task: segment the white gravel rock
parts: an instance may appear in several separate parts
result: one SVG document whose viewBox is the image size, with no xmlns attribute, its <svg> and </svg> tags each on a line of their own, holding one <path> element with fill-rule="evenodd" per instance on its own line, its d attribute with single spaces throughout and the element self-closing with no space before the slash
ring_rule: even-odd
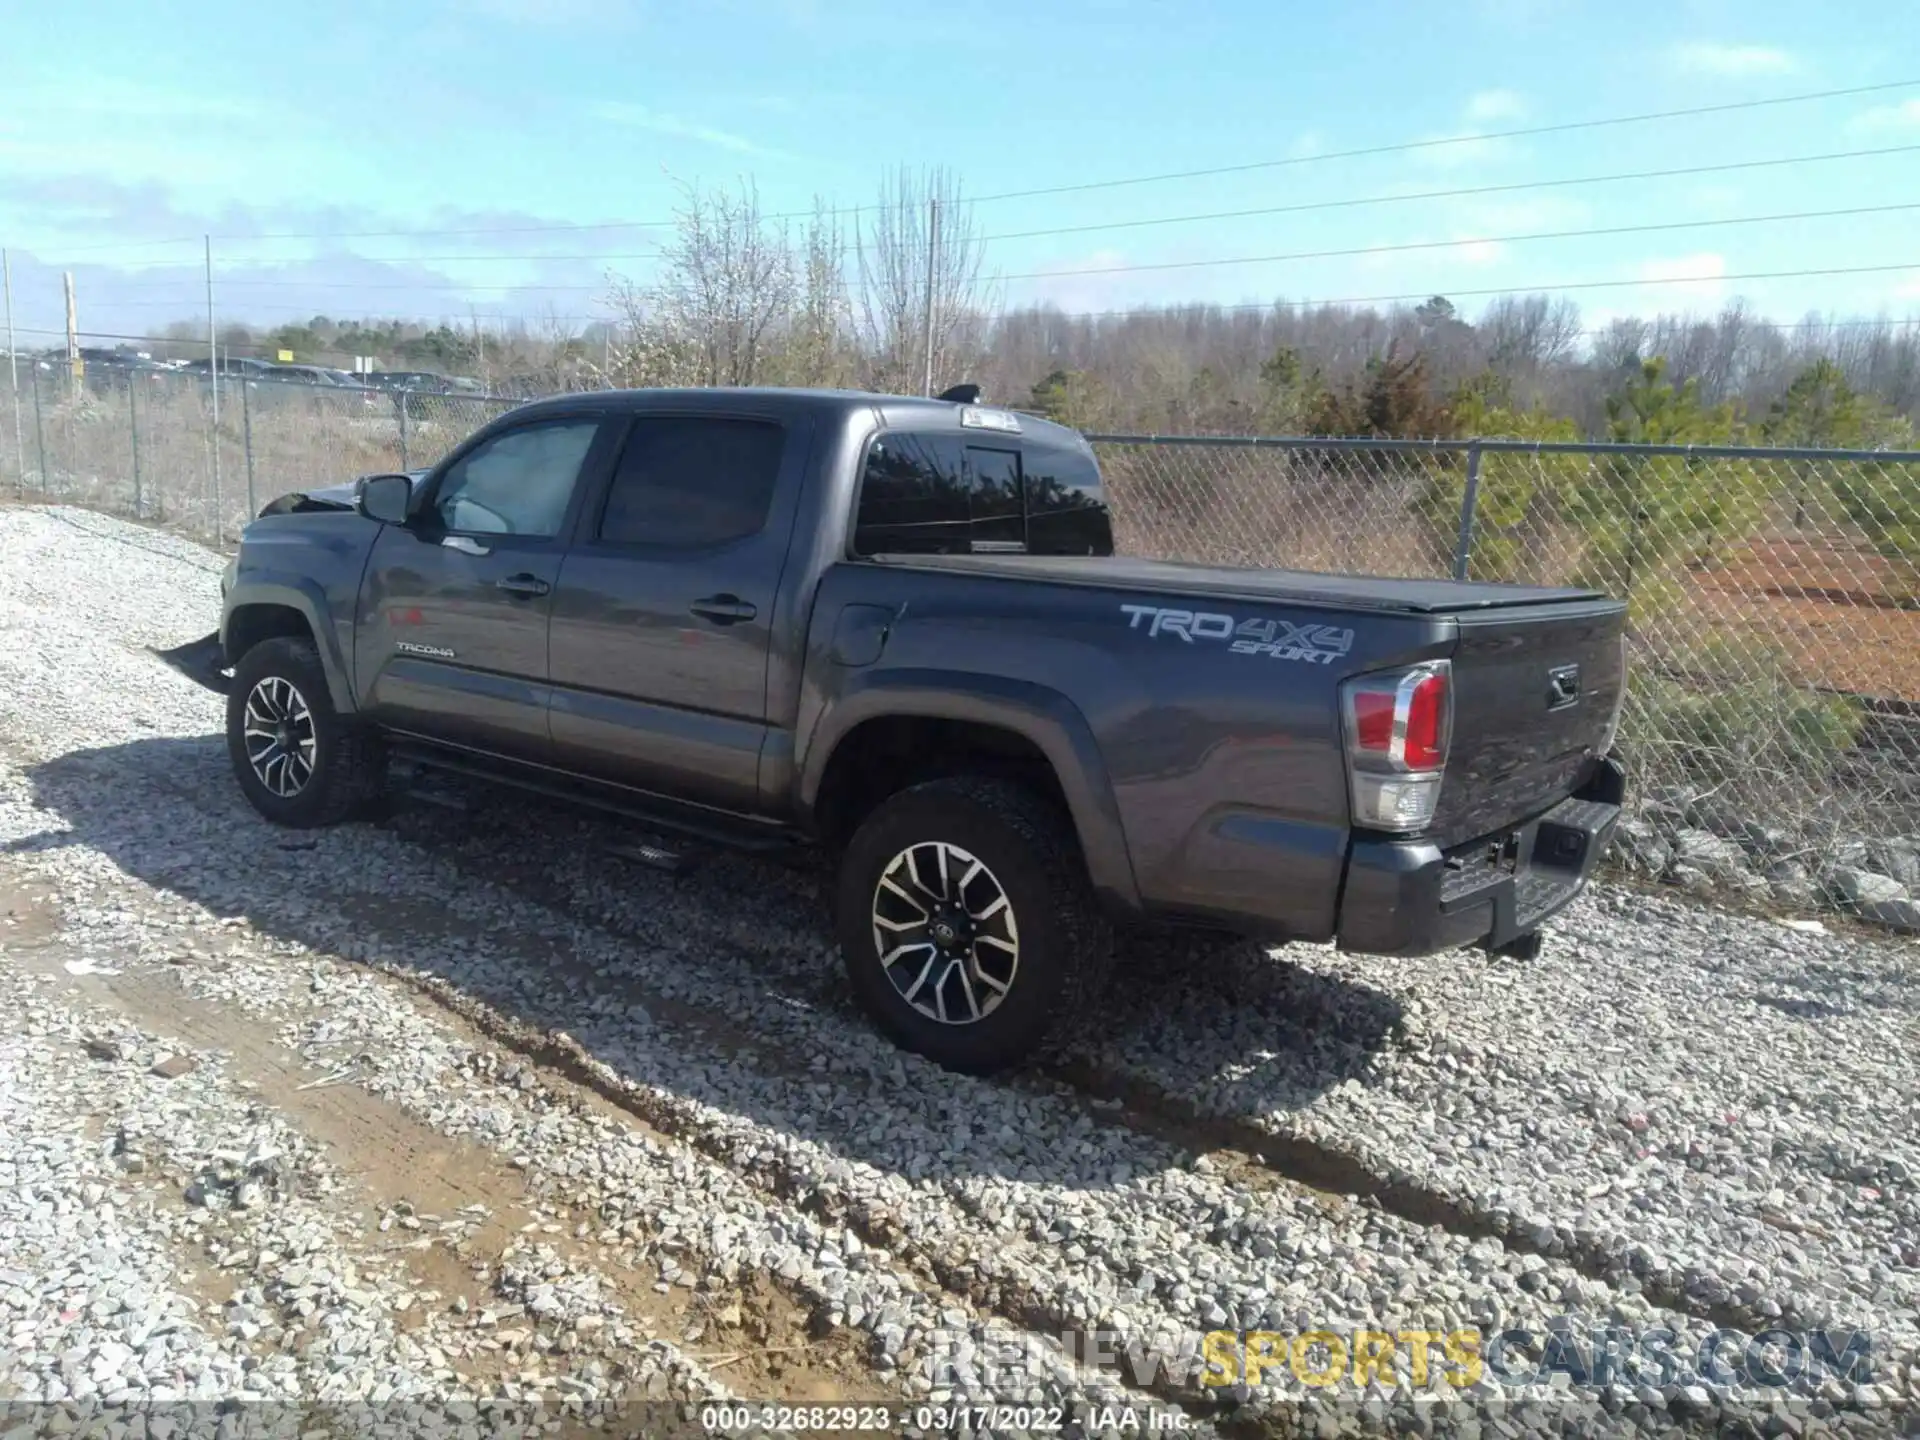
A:
<svg viewBox="0 0 1920 1440">
<path fill-rule="evenodd" d="M 723 856 L 677 879 L 602 854 L 611 827 L 450 786 L 463 811 L 406 810 L 392 824 L 289 837 L 254 820 L 227 774 L 216 700 L 160 668 L 139 648 L 203 634 L 214 618 L 216 557 L 124 547 L 110 523 L 11 511 L 0 524 L 0 841 L 57 885 L 74 945 L 101 963 L 163 970 L 200 999 L 254 1013 L 307 1060 L 593 1204 L 601 1231 L 647 1255 L 666 1287 L 770 1273 L 832 1324 L 856 1328 L 912 1396 L 962 1395 L 981 1346 L 1031 1351 L 1042 1396 L 1118 1396 L 1032 1332 L 1096 1325 L 1141 1340 L 1211 1328 L 1544 1328 L 1557 1317 L 1672 1329 L 1684 1351 L 1720 1323 L 1834 1324 L 1872 1329 L 1895 1395 L 1909 1387 L 1917 1292 L 1912 951 L 1608 891 L 1584 899 L 1545 959 L 1531 968 L 1464 954 L 1413 964 L 1307 950 L 1200 957 L 1186 970 L 1128 972 L 1074 1045 L 1072 1074 L 1133 1090 L 1117 1109 L 1051 1078 L 994 1084 L 953 1077 L 885 1045 L 849 1010 L 830 953 L 817 874 Z M 584 1277 L 557 1277 L 535 1242 L 500 1279 L 539 1323 L 590 1336 L 621 1324 Z M 544 1100 L 543 1067 L 560 1063 L 667 1134 L 664 1140 Z M 534 1050 L 538 1067 L 477 1047 L 377 972 L 391 972 Z M 200 1180 L 208 1214 L 249 1216 L 278 1205 L 270 1178 L 216 1165 Z M 1501 1434 L 1597 1424 L 1589 1411 L 1564 1405 L 1459 1416 Z M 1401 1380 L 1390 1400 L 1396 1424 L 1451 1414 Z M 1223 1135 L 1267 1162 L 1203 1157 Z M 1306 1393 L 1285 1371 L 1249 1403 Z M 1616 1409 L 1627 1425 L 1654 1413 L 1629 1389 Z M 208 1084 L 198 1071 L 153 1087 Z"/>
</svg>

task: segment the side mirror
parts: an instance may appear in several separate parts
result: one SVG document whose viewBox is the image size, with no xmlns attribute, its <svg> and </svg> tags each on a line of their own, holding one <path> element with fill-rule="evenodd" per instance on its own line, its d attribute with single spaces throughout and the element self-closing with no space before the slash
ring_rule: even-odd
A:
<svg viewBox="0 0 1920 1440">
<path fill-rule="evenodd" d="M 403 525 L 407 522 L 413 490 L 411 479 L 403 474 L 379 474 L 362 478 L 357 484 L 355 508 L 366 518 L 385 524 Z"/>
</svg>

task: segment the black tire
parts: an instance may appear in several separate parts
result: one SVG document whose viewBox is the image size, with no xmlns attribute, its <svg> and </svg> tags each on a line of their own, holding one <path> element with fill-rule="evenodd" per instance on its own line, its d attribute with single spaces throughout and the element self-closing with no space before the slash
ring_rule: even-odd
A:
<svg viewBox="0 0 1920 1440">
<path fill-rule="evenodd" d="M 385 777 L 385 754 L 379 736 L 339 715 L 333 707 L 324 670 L 313 642 L 304 638 L 274 637 L 255 645 L 236 664 L 228 695 L 226 725 L 228 749 L 234 772 L 249 803 L 269 822 L 293 828 L 314 828 L 338 823 L 360 812 L 382 793 Z M 280 794 L 255 768 L 247 734 L 249 705 L 264 682 L 289 686 L 299 703 L 301 733 L 311 733 L 311 769 L 296 788 L 284 770 L 278 771 Z"/>
<path fill-rule="evenodd" d="M 1025 787 L 998 779 L 963 776 L 934 780 L 902 790 L 879 805 L 858 828 L 840 861 L 835 924 L 849 981 L 862 1007 L 894 1042 L 955 1071 L 984 1075 L 1016 1065 L 1036 1052 L 1063 1017 L 1087 1013 L 1099 997 L 1113 957 L 1113 931 L 1094 895 L 1070 824 L 1054 805 Z M 1017 929 L 1017 962 L 1006 990 L 981 1016 L 966 1023 L 945 1023 L 910 1004 L 884 968 L 874 920 L 876 897 L 891 864 L 912 847 L 937 843 L 954 846 L 983 863 L 1005 898 Z"/>
</svg>

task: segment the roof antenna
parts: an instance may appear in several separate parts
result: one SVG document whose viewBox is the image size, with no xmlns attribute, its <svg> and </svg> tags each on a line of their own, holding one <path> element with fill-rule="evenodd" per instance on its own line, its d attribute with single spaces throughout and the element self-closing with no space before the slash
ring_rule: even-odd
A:
<svg viewBox="0 0 1920 1440">
<path fill-rule="evenodd" d="M 976 384 L 961 384 L 945 390 L 936 398 L 941 401 L 967 405 L 978 403 L 981 395 L 981 387 Z"/>
</svg>

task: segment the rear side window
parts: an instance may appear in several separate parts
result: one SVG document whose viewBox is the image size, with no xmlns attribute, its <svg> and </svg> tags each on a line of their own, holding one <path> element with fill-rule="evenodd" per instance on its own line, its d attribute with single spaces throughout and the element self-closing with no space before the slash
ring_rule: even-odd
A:
<svg viewBox="0 0 1920 1440">
<path fill-rule="evenodd" d="M 1016 450 L 970 445 L 965 448 L 969 478 L 970 538 L 972 551 L 1022 551 L 1026 549 L 1026 529 L 1020 452 Z"/>
<path fill-rule="evenodd" d="M 856 554 L 957 554 L 1006 551 L 1038 554 L 1111 555 L 1112 533 L 1097 466 L 1084 451 L 1023 435 L 974 444 L 965 435 L 890 433 L 877 440 L 869 452 L 859 497 L 854 540 Z"/>
<path fill-rule="evenodd" d="M 963 441 L 956 435 L 895 433 L 883 436 L 870 447 L 860 492 L 855 531 L 855 550 L 861 555 L 970 553 L 971 512 Z"/>
<path fill-rule="evenodd" d="M 597 535 L 606 543 L 699 549 L 741 540 L 761 532 L 769 518 L 784 442 L 784 430 L 770 422 L 714 417 L 642 417 L 633 423 L 611 484 Z"/>
<path fill-rule="evenodd" d="M 1114 551 L 1111 519 L 1098 467 L 1092 456 L 1079 448 L 1033 441 L 1023 446 L 1024 490 L 1027 508 L 1027 541 L 1030 554 L 1110 556 Z"/>
</svg>

